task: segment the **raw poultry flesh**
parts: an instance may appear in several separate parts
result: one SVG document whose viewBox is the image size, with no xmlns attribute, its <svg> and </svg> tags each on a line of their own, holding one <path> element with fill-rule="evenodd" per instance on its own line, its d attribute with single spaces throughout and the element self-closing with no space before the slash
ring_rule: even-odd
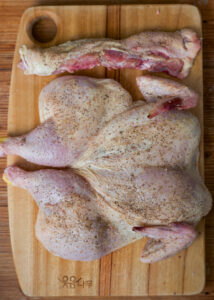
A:
<svg viewBox="0 0 214 300">
<path fill-rule="evenodd" d="M 128 109 L 132 102 L 131 95 L 115 81 L 110 79 L 95 79 L 86 77 L 74 76 L 63 76 L 49 83 L 42 91 L 39 98 L 39 106 L 41 125 L 28 134 L 15 138 L 7 140 L 0 149 L 0 156 L 2 152 L 7 154 L 11 153 L 19 155 L 32 162 L 42 165 L 58 167 L 63 167 L 72 165 L 74 160 L 78 159 L 85 150 L 92 136 L 96 135 L 103 126 L 116 115 Z"/>
<path fill-rule="evenodd" d="M 24 45 L 19 49 L 21 60 L 19 67 L 23 69 L 26 74 L 33 74 L 45 76 L 60 73 L 66 71 L 72 73 L 79 70 L 87 69 L 91 69 L 97 66 L 103 66 L 108 68 L 119 69 L 127 68 L 132 69 L 147 70 L 153 72 L 165 72 L 173 76 L 180 78 L 186 77 L 189 73 L 190 69 L 197 54 L 200 49 L 200 41 L 196 33 L 189 29 L 184 29 L 174 32 L 163 32 L 159 31 L 143 32 L 122 40 L 104 39 L 86 39 L 71 41 L 55 46 L 48 48 L 37 48 L 29 49 Z"/>
<path fill-rule="evenodd" d="M 5 174 L 13 185 L 26 189 L 31 193 L 40 209 L 38 215 L 36 225 L 36 235 L 43 245 L 52 253 L 58 256 L 68 259 L 85 261 L 98 259 L 104 255 L 135 240 L 141 237 L 139 233 L 136 235 L 131 226 L 121 219 L 120 214 L 110 208 L 105 202 L 100 195 L 97 194 L 84 179 L 70 170 L 57 170 L 49 169 L 32 172 L 27 172 L 17 167 L 12 166 L 6 169 Z"/>
<path fill-rule="evenodd" d="M 142 76 L 137 78 L 137 83 L 146 101 L 132 101 L 130 94 L 114 81 L 109 79 L 95 79 L 77 76 L 68 76 L 58 78 L 47 85 L 41 92 L 39 102 L 40 116 L 42 124 L 31 132 L 20 137 L 8 138 L 0 147 L 0 155 L 15 154 L 35 163 L 56 167 L 69 167 L 73 169 L 57 170 L 44 170 L 32 172 L 26 172 L 17 167 L 7 167 L 4 176 L 6 180 L 16 186 L 27 189 L 35 199 L 40 209 L 37 221 L 36 230 L 37 237 L 49 251 L 64 258 L 78 260 L 93 260 L 145 236 L 150 237 L 141 256 L 141 262 L 151 263 L 175 254 L 190 245 L 198 235 L 194 225 L 211 210 L 211 197 L 200 176 L 197 168 L 200 127 L 197 118 L 187 111 L 181 111 L 196 106 L 198 99 L 197 93 L 181 84 L 170 80 L 151 76 Z"/>
</svg>

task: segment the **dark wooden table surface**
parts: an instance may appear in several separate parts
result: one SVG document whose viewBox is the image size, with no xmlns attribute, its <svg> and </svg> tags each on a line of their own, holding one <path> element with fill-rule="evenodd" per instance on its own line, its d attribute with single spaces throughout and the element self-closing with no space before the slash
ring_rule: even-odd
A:
<svg viewBox="0 0 214 300">
<path fill-rule="evenodd" d="M 118 1 L 108 0 L 104 1 L 100 0 L 95 1 L 85 0 L 75 1 L 27 0 L 0 0 L 0 136 L 7 136 L 7 112 L 9 93 L 9 89 L 13 54 L 15 47 L 16 37 L 20 18 L 25 9 L 32 6 L 45 5 L 91 4 L 107 4 L 130 3 L 152 4 L 153 3 L 187 3 L 197 5 L 201 12 L 203 23 L 204 83 L 204 115 L 205 147 L 205 182 L 214 197 L 214 0 L 182 1 Z M 19 287 L 13 263 L 11 249 L 8 222 L 7 197 L 6 185 L 0 177 L 0 300 L 14 300 L 18 299 L 23 300 L 28 298 L 23 295 Z M 185 297 L 176 297 L 177 300 L 184 299 L 199 300 L 214 299 L 214 209 L 206 219 L 206 269 L 207 277 L 205 289 L 200 295 Z M 0 159 L 0 175 L 3 171 L 6 166 L 6 159 Z M 161 299 L 171 300 L 175 297 L 159 297 Z M 144 297 L 144 299 L 160 299 L 157 297 Z"/>
</svg>

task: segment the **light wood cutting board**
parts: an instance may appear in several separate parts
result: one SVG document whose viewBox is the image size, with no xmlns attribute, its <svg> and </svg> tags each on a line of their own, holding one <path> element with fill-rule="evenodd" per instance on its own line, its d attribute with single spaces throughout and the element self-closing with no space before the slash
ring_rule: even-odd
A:
<svg viewBox="0 0 214 300">
<path fill-rule="evenodd" d="M 98 261 L 88 262 L 77 262 L 60 259 L 47 252 L 35 237 L 34 227 L 38 210 L 31 196 L 24 190 L 9 186 L 8 193 L 10 228 L 13 253 L 16 269 L 20 285 L 24 293 L 31 296 L 132 296 L 155 295 L 187 295 L 199 293 L 204 286 L 205 274 L 204 221 L 199 224 L 200 235 L 190 248 L 167 260 L 150 265 L 140 263 L 139 259 L 145 240 L 141 240 L 108 255 Z M 186 27 L 194 28 L 201 37 L 201 19 L 197 8 L 189 5 L 117 5 L 113 6 L 60 6 L 39 7 L 27 9 L 21 19 L 14 58 L 10 92 L 8 123 L 8 135 L 24 134 L 39 124 L 38 105 L 38 96 L 42 88 L 57 76 L 42 77 L 32 76 L 25 76 L 17 66 L 19 59 L 18 49 L 23 43 L 30 47 L 39 44 L 30 35 L 32 25 L 34 21 L 43 16 L 48 16 L 53 19 L 57 26 L 57 34 L 52 41 L 42 46 L 48 46 L 57 44 L 72 39 L 92 37 L 101 37 L 124 38 L 144 30 L 153 30 L 157 29 L 173 31 Z M 100 77 L 110 77 L 120 81 L 125 88 L 130 91 L 134 99 L 142 99 L 135 82 L 135 77 L 144 72 L 133 70 L 107 71 L 100 67 L 93 70 L 77 73 Z M 197 58 L 189 76 L 184 82 L 201 94 L 200 101 L 194 112 L 199 118 L 202 126 L 203 122 L 202 73 L 202 50 Z M 27 169 L 32 170 L 39 167 L 11 155 L 8 159 L 8 165 L 15 163 Z M 201 142 L 199 167 L 203 177 L 203 142 Z"/>
</svg>

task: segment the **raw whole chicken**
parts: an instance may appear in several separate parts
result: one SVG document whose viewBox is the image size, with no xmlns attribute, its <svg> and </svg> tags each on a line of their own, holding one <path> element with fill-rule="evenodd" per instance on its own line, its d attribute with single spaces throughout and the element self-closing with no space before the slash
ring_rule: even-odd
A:
<svg viewBox="0 0 214 300">
<path fill-rule="evenodd" d="M 124 68 L 144 70 L 155 72 L 166 72 L 173 76 L 180 78 L 186 77 L 189 73 L 190 69 L 197 54 L 200 49 L 200 41 L 195 32 L 190 29 L 184 29 L 174 32 L 163 32 L 159 31 L 144 32 L 119 41 L 111 39 L 84 39 L 75 41 L 71 41 L 49 48 L 37 48 L 29 49 L 24 45 L 19 49 L 21 60 L 19 67 L 23 69 L 26 74 L 33 74 L 46 76 L 67 71 L 72 73 L 78 70 L 91 69 L 97 66 L 103 66 L 108 68 L 119 69 Z"/>
<path fill-rule="evenodd" d="M 9 183 L 27 190 L 31 193 L 40 208 L 36 226 L 37 237 L 50 252 L 67 259 L 80 260 L 94 260 L 145 236 L 150 237 L 141 255 L 141 262 L 151 263 L 173 255 L 190 245 L 198 235 L 194 225 L 211 210 L 211 197 L 200 176 L 197 168 L 200 127 L 197 118 L 185 110 L 195 106 L 198 100 L 197 93 L 183 85 L 170 80 L 146 75 L 137 78 L 137 84 L 146 101 L 133 101 L 130 95 L 119 83 L 109 79 L 98 79 L 76 76 L 67 76 L 58 78 L 47 85 L 40 94 L 39 105 L 41 125 L 29 133 L 19 137 L 7 138 L 0 146 L 0 156 L 15 154 L 37 164 L 56 167 L 69 167 L 63 170 L 48 169 L 32 172 L 27 172 L 15 166 L 7 167 L 3 178 Z"/>
</svg>

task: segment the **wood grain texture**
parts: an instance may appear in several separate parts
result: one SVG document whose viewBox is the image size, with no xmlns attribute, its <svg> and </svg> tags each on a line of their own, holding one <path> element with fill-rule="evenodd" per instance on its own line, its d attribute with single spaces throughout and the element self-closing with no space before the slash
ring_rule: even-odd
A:
<svg viewBox="0 0 214 300">
<path fill-rule="evenodd" d="M 199 293 L 203 289 L 205 278 L 204 253 L 204 241 L 203 224 L 200 225 L 201 234 L 194 244 L 187 250 L 165 261 L 150 265 L 139 263 L 139 259 L 145 240 L 141 240 L 112 253 L 99 261 L 87 262 L 80 262 L 68 261 L 58 258 L 47 252 L 35 237 L 34 227 L 38 210 L 35 203 L 26 191 L 8 186 L 8 197 L 11 238 L 15 264 L 21 288 L 26 295 L 33 296 L 125 296 L 191 294 Z M 32 38 L 29 29 L 34 22 L 41 17 L 48 16 L 54 20 L 57 25 L 57 33 L 55 38 L 44 46 L 49 46 L 69 40 L 90 37 L 100 37 L 104 36 L 118 38 L 124 38 L 141 31 L 158 29 L 172 31 L 186 27 L 194 28 L 201 36 L 201 22 L 199 13 L 196 7 L 185 5 L 148 6 L 140 5 L 108 6 L 39 7 L 28 9 L 24 14 L 21 19 L 14 57 L 10 94 L 8 121 L 8 135 L 15 135 L 22 134 L 32 129 L 39 123 L 38 108 L 38 96 L 42 87 L 56 76 L 47 77 L 25 76 L 21 70 L 16 67 L 20 58 L 18 52 L 20 45 L 25 44 L 29 47 L 40 44 Z M 134 79 L 144 72 L 133 70 L 122 70 L 115 72 L 106 72 L 103 67 L 80 73 L 98 77 L 108 76 L 119 80 L 125 88 L 129 90 L 135 99 L 141 98 Z M 203 122 L 202 79 L 202 56 L 200 51 L 189 77 L 184 81 L 198 91 L 201 96 L 198 107 L 193 111 L 199 118 L 202 126 Z M 8 164 L 18 163 L 32 169 L 32 165 L 15 156 L 10 156 L 8 160 Z M 201 143 L 201 149 L 200 169 L 203 174 L 203 143 Z M 80 279 L 79 283 L 74 281 Z M 148 21 L 152 19 L 152 24 Z M 91 285 L 85 283 L 91 282 Z"/>
<path fill-rule="evenodd" d="M 214 107 L 213 103 L 214 97 L 214 45 L 213 32 L 214 10 L 214 1 L 209 1 L 207 5 L 203 5 L 203 1 L 174 1 L 173 2 L 198 4 L 201 10 L 203 21 L 204 64 L 204 82 L 205 134 L 205 181 L 209 189 L 214 193 L 214 159 L 214 134 Z M 8 0 L 0 0 L 0 94 L 0 135 L 6 135 L 7 131 L 7 126 L 6 122 L 7 116 L 7 108 L 12 59 L 20 16 L 27 7 L 40 4 L 70 4 L 74 1 L 51 1 L 47 0 L 43 1 L 33 0 L 24 1 L 18 0 L 16 2 Z M 8 225 L 7 206 L 6 185 L 0 179 L 0 272 L 0 299 L 25 299 L 29 298 L 22 294 L 18 285 L 11 254 L 10 247 L 10 243 Z M 213 297 L 214 293 L 214 223 L 213 212 L 206 218 L 206 247 L 207 277 L 206 286 L 203 292 L 199 296 L 183 297 L 178 297 L 175 299 L 193 299 L 202 300 Z M 0 160 L 1 172 L 6 165 L 6 160 Z M 99 1 L 92 2 L 101 3 L 113 3 L 118 1 Z M 156 3 L 160 1 L 137 1 L 143 3 Z M 160 297 L 147 297 L 143 299 L 151 299 L 156 300 Z M 93 1 L 81 0 L 81 3 L 90 3 Z M 172 297 L 164 297 L 163 299 L 169 300 Z M 173 1 L 162 1 L 164 3 L 169 3 Z M 118 299 L 116 296 L 111 299 Z M 126 296 L 120 299 L 127 299 Z M 90 296 L 86 299 L 92 299 Z M 134 297 L 133 300 L 138 299 Z M 60 299 L 64 299 L 62 296 Z"/>
</svg>

